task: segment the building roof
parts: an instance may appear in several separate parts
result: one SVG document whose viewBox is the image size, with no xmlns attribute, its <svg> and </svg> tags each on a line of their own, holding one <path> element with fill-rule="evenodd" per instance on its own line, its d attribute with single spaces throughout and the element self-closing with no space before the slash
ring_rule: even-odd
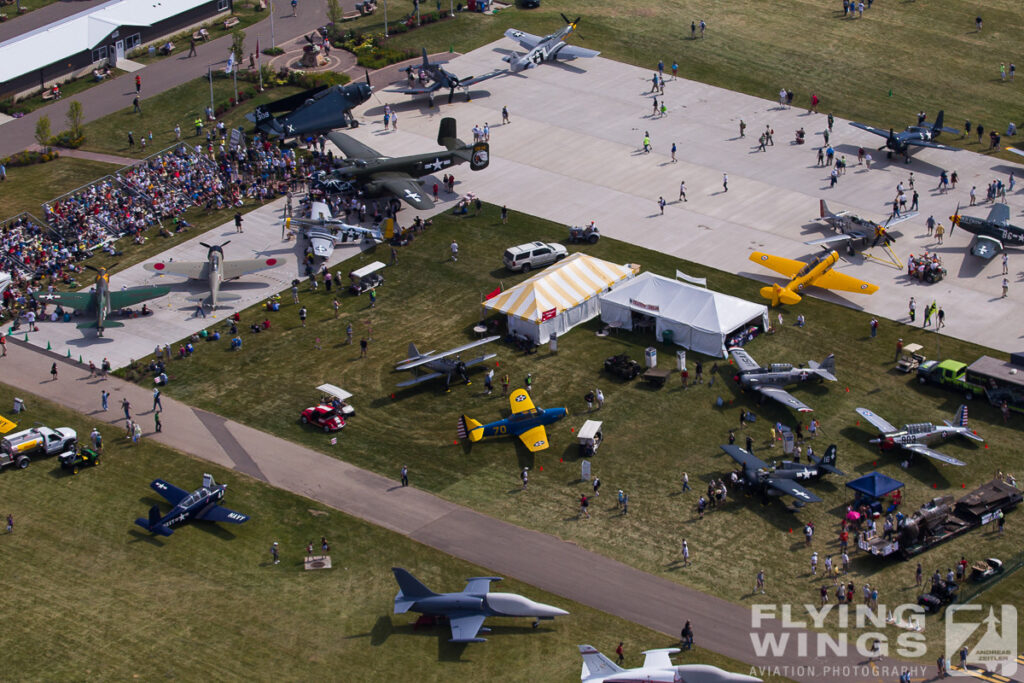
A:
<svg viewBox="0 0 1024 683">
<path fill-rule="evenodd" d="M 524 319 L 539 322 L 576 306 L 608 289 L 617 283 L 632 276 L 634 271 L 628 266 L 619 265 L 581 253 L 575 253 L 484 303 L 485 308 Z"/>
<path fill-rule="evenodd" d="M 1020 372 L 1023 368 L 1008 362 L 987 356 L 982 356 L 967 368 L 967 372 L 987 378 L 993 378 L 1003 384 L 1024 388 L 1024 372 Z"/>
<path fill-rule="evenodd" d="M 150 26 L 210 2 L 210 0 L 112 0 L 73 15 L 64 19 L 0 43 L 0 83 L 5 82 L 63 60 L 81 52 L 95 48 L 110 34 L 122 26 Z"/>
</svg>

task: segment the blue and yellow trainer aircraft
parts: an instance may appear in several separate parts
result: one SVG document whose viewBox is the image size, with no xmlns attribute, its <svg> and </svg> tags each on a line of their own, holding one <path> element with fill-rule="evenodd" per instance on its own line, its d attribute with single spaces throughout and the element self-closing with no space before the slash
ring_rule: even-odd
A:
<svg viewBox="0 0 1024 683">
<path fill-rule="evenodd" d="M 532 453 L 549 447 L 545 426 L 561 419 L 567 415 L 567 409 L 563 407 L 558 408 L 540 409 L 535 407 L 529 393 L 524 389 L 516 389 L 510 396 L 510 405 L 512 413 L 509 417 L 485 425 L 464 415 L 460 417 L 458 432 L 459 438 L 467 438 L 473 443 L 489 437 L 518 436 Z"/>
</svg>

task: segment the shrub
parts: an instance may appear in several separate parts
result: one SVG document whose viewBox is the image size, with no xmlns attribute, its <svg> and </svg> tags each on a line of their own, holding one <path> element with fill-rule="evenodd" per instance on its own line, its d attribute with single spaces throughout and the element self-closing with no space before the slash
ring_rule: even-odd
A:
<svg viewBox="0 0 1024 683">
<path fill-rule="evenodd" d="M 69 149 L 78 149 L 84 142 L 84 135 L 80 134 L 76 136 L 71 130 L 66 130 L 59 133 L 50 140 L 51 145 L 57 146 Z"/>
<path fill-rule="evenodd" d="M 285 52 L 282 48 L 278 47 L 269 47 L 262 50 L 262 54 L 269 56 L 275 56 L 283 54 Z"/>
<path fill-rule="evenodd" d="M 55 149 L 46 153 L 31 151 L 25 151 L 19 152 L 2 160 L 3 165 L 13 168 L 14 167 L 27 166 L 50 161 L 58 158 L 59 154 Z"/>
</svg>

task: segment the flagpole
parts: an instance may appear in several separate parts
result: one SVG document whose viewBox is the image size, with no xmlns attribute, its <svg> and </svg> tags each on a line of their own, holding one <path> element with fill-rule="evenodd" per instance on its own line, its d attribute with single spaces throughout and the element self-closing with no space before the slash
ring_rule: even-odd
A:
<svg viewBox="0 0 1024 683">
<path fill-rule="evenodd" d="M 213 87 L 212 70 L 212 65 L 208 65 L 208 78 L 210 85 L 210 110 L 213 111 L 215 110 L 214 103 Z"/>
<path fill-rule="evenodd" d="M 258 34 L 257 41 L 257 67 L 259 75 L 259 91 L 262 92 L 263 91 L 263 87 L 261 61 L 261 54 L 259 48 L 259 40 L 260 36 Z"/>
<path fill-rule="evenodd" d="M 274 23 L 274 7 L 273 0 L 270 0 L 269 4 L 270 10 L 270 19 L 271 41 L 271 47 L 273 50 L 276 46 L 275 40 Z"/>
</svg>

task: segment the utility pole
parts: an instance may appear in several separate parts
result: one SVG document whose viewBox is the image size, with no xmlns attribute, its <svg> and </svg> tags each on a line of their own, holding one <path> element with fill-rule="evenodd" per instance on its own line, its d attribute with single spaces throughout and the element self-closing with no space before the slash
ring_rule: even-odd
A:
<svg viewBox="0 0 1024 683">
<path fill-rule="evenodd" d="M 270 14 L 271 45 L 272 49 L 276 47 L 275 39 L 274 26 L 274 5 L 273 0 L 270 0 L 269 4 Z"/>
<path fill-rule="evenodd" d="M 385 39 L 389 39 L 388 31 L 387 8 L 387 4 L 386 0 L 380 0 L 383 5 L 384 13 L 384 21 L 385 25 L 384 30 L 384 35 Z"/>
</svg>

